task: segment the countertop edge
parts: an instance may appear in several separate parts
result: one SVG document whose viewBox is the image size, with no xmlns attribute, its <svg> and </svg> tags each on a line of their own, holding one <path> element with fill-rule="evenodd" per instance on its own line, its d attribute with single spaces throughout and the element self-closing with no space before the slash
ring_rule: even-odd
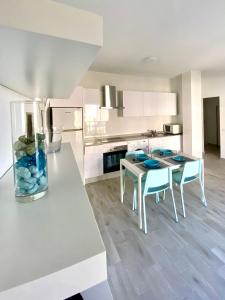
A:
<svg viewBox="0 0 225 300">
<path fill-rule="evenodd" d="M 93 142 L 85 142 L 85 137 L 84 140 L 84 146 L 86 147 L 102 145 L 106 144 L 110 144 L 122 142 L 127 142 L 136 140 L 149 139 L 161 138 L 177 136 L 181 136 L 184 134 L 182 133 L 178 134 L 170 134 L 159 136 L 153 136 L 151 137 L 142 135 L 132 136 L 124 136 L 118 137 L 118 139 L 117 141 L 115 136 L 115 140 L 111 141 L 103 141 L 99 140 L 102 139 L 100 137 L 98 141 L 94 141 L 96 139 L 94 138 L 93 138 Z M 109 136 L 105 138 L 106 139 L 111 137 Z M 104 138 L 103 136 L 102 140 L 104 140 Z M 91 138 L 89 139 L 89 138 L 87 139 L 92 140 Z M 110 136 L 112 137 L 114 138 L 114 136 Z"/>
</svg>

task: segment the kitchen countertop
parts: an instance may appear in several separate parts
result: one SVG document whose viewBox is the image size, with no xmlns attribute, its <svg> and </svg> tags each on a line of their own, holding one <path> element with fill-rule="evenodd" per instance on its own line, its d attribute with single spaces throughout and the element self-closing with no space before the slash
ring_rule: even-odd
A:
<svg viewBox="0 0 225 300">
<path fill-rule="evenodd" d="M 161 132 L 157 134 L 159 135 L 153 136 L 149 136 L 148 133 L 127 134 L 126 135 L 114 136 L 96 137 L 84 138 L 84 145 L 87 146 L 92 146 L 104 144 L 109 143 L 120 142 L 124 142 L 141 139 L 145 139 L 158 138 L 162 137 L 175 136 L 171 134 L 162 134 Z M 179 135 L 183 135 L 181 134 L 176 134 Z"/>
<path fill-rule="evenodd" d="M 48 155 L 49 191 L 44 197 L 36 201 L 24 204 L 16 202 L 14 197 L 13 174 L 12 167 L 0 181 L 0 289 L 0 300 L 31 300 L 62 300 L 87 289 L 107 279 L 106 262 L 106 254 L 103 242 L 97 224 L 77 167 L 70 144 L 63 144 L 60 152 Z"/>
</svg>

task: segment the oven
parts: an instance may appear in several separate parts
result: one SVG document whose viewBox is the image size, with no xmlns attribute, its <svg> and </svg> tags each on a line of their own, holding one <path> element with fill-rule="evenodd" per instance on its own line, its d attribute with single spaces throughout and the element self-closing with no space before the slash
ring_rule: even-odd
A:
<svg viewBox="0 0 225 300">
<path fill-rule="evenodd" d="M 125 157 L 127 150 L 127 145 L 123 145 L 125 146 L 121 146 L 115 147 L 109 151 L 104 153 L 103 154 L 103 173 L 108 173 L 120 170 L 120 159 L 126 158 Z"/>
</svg>

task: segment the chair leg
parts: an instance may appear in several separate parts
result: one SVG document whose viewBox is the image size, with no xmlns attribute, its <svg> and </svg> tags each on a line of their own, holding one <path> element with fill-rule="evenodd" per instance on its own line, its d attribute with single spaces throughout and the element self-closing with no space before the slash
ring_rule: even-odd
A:
<svg viewBox="0 0 225 300">
<path fill-rule="evenodd" d="M 171 189 L 171 192 L 173 204 L 175 217 L 175 221 L 178 222 L 178 218 L 177 214 L 176 205 L 174 197 L 173 189 L 171 187 L 170 191 Z"/>
<path fill-rule="evenodd" d="M 165 199 L 165 189 L 162 193 L 162 196 L 160 198 L 163 202 Z M 160 195 L 161 195 L 161 194 L 160 193 Z"/>
<path fill-rule="evenodd" d="M 207 206 L 207 203 L 204 190 L 202 182 L 200 178 L 199 179 L 200 186 L 201 188 L 202 196 L 201 201 L 203 202 L 204 206 Z"/>
<path fill-rule="evenodd" d="M 125 181 L 126 177 L 124 174 L 123 183 L 123 192 L 125 195 L 125 188 L 126 184 L 125 186 L 126 180 Z"/>
<path fill-rule="evenodd" d="M 133 196 L 133 200 L 132 209 L 133 211 L 137 209 L 137 189 L 136 185 L 134 185 Z"/>
<path fill-rule="evenodd" d="M 160 203 L 160 200 L 159 193 L 156 193 L 156 196 L 155 203 L 158 204 Z"/>
<path fill-rule="evenodd" d="M 180 186 L 181 200 L 183 212 L 183 215 L 184 219 L 186 216 L 184 202 L 183 191 L 183 187 L 181 184 Z"/>
<path fill-rule="evenodd" d="M 144 225 L 144 233 L 147 234 L 147 226 L 146 213 L 145 198 L 145 196 L 143 196 L 142 200 L 143 198 L 142 202 L 143 200 L 143 211 Z"/>
</svg>

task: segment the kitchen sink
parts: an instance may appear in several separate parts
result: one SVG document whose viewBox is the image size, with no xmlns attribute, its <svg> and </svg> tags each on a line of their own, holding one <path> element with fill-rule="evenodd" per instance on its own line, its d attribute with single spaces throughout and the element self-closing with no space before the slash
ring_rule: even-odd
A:
<svg viewBox="0 0 225 300">
<path fill-rule="evenodd" d="M 149 138 L 150 137 L 162 137 L 168 135 L 166 133 L 162 132 L 146 132 L 148 133 L 144 133 L 141 135 Z"/>
</svg>

